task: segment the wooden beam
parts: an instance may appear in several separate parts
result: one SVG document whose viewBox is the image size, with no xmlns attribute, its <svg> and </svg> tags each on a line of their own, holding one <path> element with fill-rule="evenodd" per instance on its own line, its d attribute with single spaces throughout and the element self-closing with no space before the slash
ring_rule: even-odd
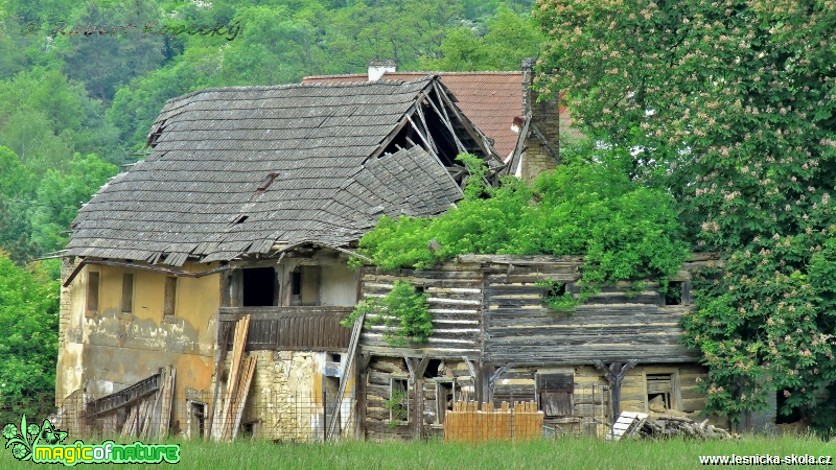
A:
<svg viewBox="0 0 836 470">
<path fill-rule="evenodd" d="M 427 100 L 432 107 L 445 125 L 452 136 L 455 144 L 459 153 L 467 152 L 463 144 L 458 137 L 453 127 L 448 114 L 445 109 L 439 97 L 439 102 L 440 108 L 433 102 L 432 98 L 428 96 Z"/>
<path fill-rule="evenodd" d="M 62 285 L 67 288 L 85 265 L 96 265 L 118 267 L 129 269 L 162 273 L 178 277 L 199 278 L 233 269 L 235 268 L 231 265 L 227 265 L 201 272 L 191 272 L 182 270 L 150 265 L 133 263 L 134 262 L 124 262 L 109 260 L 94 260 L 84 259 L 72 272 Z"/>
<path fill-rule="evenodd" d="M 597 360 L 593 361 L 596 367 L 604 371 L 605 377 L 610 384 L 611 396 L 611 421 L 614 422 L 620 414 L 620 399 L 621 385 L 624 377 L 629 369 L 633 368 L 639 362 L 638 359 L 632 359 L 625 362 L 613 362 L 606 366 L 603 361 Z"/>
</svg>

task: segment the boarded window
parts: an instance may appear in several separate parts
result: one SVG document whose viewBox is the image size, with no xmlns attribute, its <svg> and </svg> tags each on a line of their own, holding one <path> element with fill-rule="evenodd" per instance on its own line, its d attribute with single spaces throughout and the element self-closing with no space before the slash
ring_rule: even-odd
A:
<svg viewBox="0 0 836 470">
<path fill-rule="evenodd" d="M 243 306 L 272 306 L 276 305 L 276 276 L 274 268 L 269 267 L 263 268 L 252 268 L 243 270 Z"/>
<path fill-rule="evenodd" d="M 127 313 L 133 312 L 133 299 L 134 277 L 133 273 L 124 273 L 122 280 L 122 294 L 121 311 Z"/>
<path fill-rule="evenodd" d="M 666 410 L 678 409 L 678 387 L 676 374 L 667 373 L 661 374 L 647 374 L 646 379 L 648 410 L 655 412 L 663 412 Z"/>
<path fill-rule="evenodd" d="M 551 417 L 572 416 L 574 413 L 573 399 L 574 389 L 574 374 L 570 373 L 550 373 L 548 374 L 538 374 L 537 379 L 537 390 L 540 406 L 546 417 Z"/>
<path fill-rule="evenodd" d="M 94 313 L 98 312 L 99 306 L 99 296 L 100 272 L 88 272 L 87 299 L 87 311 L 90 313 Z"/>
<path fill-rule="evenodd" d="M 320 286 L 321 268 L 318 266 L 299 266 L 291 274 L 291 293 L 290 304 L 294 305 L 311 306 L 320 305 Z"/>
<path fill-rule="evenodd" d="M 164 316 L 170 317 L 175 315 L 176 298 L 177 278 L 172 276 L 166 277 L 165 291 L 164 308 L 163 310 Z"/>
</svg>

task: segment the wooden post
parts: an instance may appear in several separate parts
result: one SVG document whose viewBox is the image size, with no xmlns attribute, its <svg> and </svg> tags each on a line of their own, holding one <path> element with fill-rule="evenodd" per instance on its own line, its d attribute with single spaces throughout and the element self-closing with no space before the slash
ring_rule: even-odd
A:
<svg viewBox="0 0 836 470">
<path fill-rule="evenodd" d="M 625 363 L 621 362 L 613 362 L 606 366 L 602 361 L 598 360 L 594 361 L 595 366 L 604 371 L 605 377 L 610 384 L 611 392 L 611 422 L 614 423 L 620 414 L 620 392 L 622 381 L 628 370 L 632 368 L 638 363 L 638 359 L 631 359 Z"/>
<path fill-rule="evenodd" d="M 413 413 L 414 435 L 416 439 L 421 439 L 423 435 L 423 376 L 429 361 L 429 356 L 422 356 L 421 359 L 404 356 L 405 361 L 409 370 L 410 378 L 409 382 L 413 384 L 414 402 Z"/>
</svg>

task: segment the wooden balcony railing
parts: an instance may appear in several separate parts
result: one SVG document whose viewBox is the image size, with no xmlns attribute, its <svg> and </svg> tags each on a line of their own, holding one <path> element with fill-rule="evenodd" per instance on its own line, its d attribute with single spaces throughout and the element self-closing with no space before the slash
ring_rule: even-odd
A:
<svg viewBox="0 0 836 470">
<path fill-rule="evenodd" d="M 246 350 L 307 351 L 326 351 L 343 352 L 347 350 L 350 341 L 351 329 L 341 326 L 340 321 L 348 316 L 353 307 L 314 306 L 310 307 L 292 306 L 290 307 L 222 307 L 219 311 L 220 328 L 219 333 L 219 341 L 227 335 L 229 347 L 231 344 L 235 322 L 247 314 L 251 314 L 251 319 Z"/>
</svg>

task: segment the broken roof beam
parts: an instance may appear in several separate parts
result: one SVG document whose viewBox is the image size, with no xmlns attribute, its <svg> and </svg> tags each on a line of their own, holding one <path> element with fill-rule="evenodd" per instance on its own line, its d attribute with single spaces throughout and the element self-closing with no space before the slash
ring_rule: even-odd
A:
<svg viewBox="0 0 836 470">
<path fill-rule="evenodd" d="M 427 101 L 432 107 L 445 125 L 453 138 L 457 149 L 461 153 L 465 153 L 467 151 L 454 129 L 448 114 L 439 97 L 439 106 L 436 106 L 431 97 L 426 96 Z"/>
<path fill-rule="evenodd" d="M 496 155 L 491 145 L 487 142 L 487 138 L 470 123 L 470 122 L 456 107 L 451 99 L 442 89 L 437 83 L 433 82 L 432 86 L 438 94 L 444 103 L 457 117 L 476 144 L 486 157 L 492 157 L 501 163 L 501 159 Z"/>
</svg>

